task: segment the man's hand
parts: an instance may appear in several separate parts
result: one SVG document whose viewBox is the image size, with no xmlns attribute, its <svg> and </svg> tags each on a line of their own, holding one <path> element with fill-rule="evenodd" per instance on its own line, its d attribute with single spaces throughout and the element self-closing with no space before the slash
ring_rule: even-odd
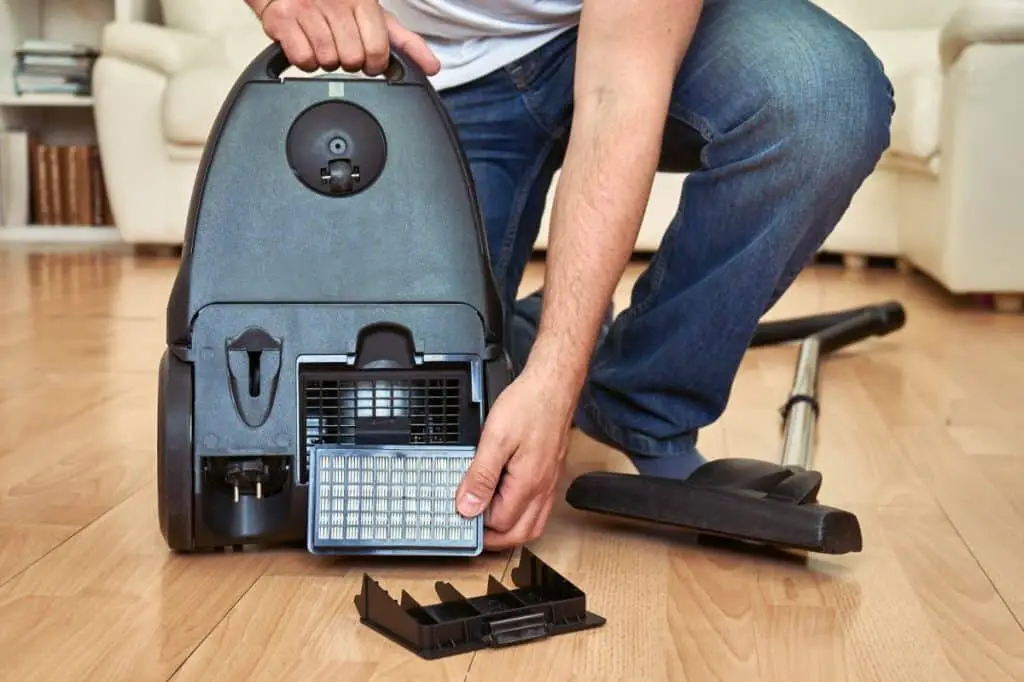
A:
<svg viewBox="0 0 1024 682">
<path fill-rule="evenodd" d="M 280 43 L 289 63 L 309 73 L 320 68 L 330 72 L 341 68 L 349 72 L 361 71 L 370 76 L 382 75 L 386 70 L 389 62 L 391 43 L 401 49 L 429 75 L 435 75 L 440 69 L 439 61 L 422 37 L 401 26 L 392 14 L 381 8 L 377 0 L 244 0 L 259 18 L 268 37 Z"/>
<path fill-rule="evenodd" d="M 485 517 L 485 549 L 498 550 L 527 543 L 539 537 L 547 522 L 554 500 L 557 483 L 562 472 L 576 399 L 574 387 L 550 373 L 539 372 L 534 368 L 527 368 L 500 394 L 485 422 L 477 454 L 457 492 L 457 508 L 462 515 L 472 518 L 491 506 Z"/>
</svg>

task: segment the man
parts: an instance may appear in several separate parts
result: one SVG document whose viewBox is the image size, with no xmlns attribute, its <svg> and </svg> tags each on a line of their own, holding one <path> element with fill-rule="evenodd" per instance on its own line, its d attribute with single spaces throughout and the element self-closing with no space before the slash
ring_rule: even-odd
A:
<svg viewBox="0 0 1024 682">
<path fill-rule="evenodd" d="M 625 453 L 641 473 L 682 477 L 703 461 L 696 447 L 697 432 L 720 416 L 757 323 L 818 249 L 888 145 L 893 93 L 880 63 L 856 34 L 806 0 L 381 0 L 322 0 L 245 0 L 298 68 L 383 73 L 391 43 L 402 49 L 432 76 L 458 130 L 481 202 L 494 272 L 513 317 L 510 323 L 516 378 L 498 399 L 484 426 L 478 454 L 458 492 L 458 509 L 468 517 L 486 511 L 486 547 L 499 550 L 540 537 L 551 510 L 571 426 Z M 609 325 L 604 316 L 632 251 L 657 168 L 693 169 L 664 240 L 632 292 L 631 305 Z M 537 232 L 553 173 L 560 167 L 562 175 L 555 194 L 543 294 L 514 301 Z"/>
</svg>

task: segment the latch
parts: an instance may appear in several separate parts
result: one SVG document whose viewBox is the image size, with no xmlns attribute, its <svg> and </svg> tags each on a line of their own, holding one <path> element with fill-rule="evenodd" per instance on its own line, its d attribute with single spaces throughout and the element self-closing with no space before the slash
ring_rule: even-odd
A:
<svg viewBox="0 0 1024 682">
<path fill-rule="evenodd" d="M 272 336 L 261 328 L 249 328 L 239 336 L 228 340 L 226 347 L 231 392 L 239 415 L 245 424 L 254 428 L 261 426 L 269 416 L 276 392 L 281 366 L 281 340 Z"/>
<path fill-rule="evenodd" d="M 500 647 L 518 644 L 547 637 L 549 633 L 549 628 L 544 613 L 530 613 L 521 615 L 490 621 L 490 631 L 487 637 L 490 645 L 494 647 Z"/>
</svg>

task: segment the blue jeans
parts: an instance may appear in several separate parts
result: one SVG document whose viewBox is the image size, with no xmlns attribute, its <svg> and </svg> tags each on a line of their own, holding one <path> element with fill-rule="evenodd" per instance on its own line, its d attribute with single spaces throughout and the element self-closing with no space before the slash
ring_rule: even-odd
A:
<svg viewBox="0 0 1024 682">
<path fill-rule="evenodd" d="M 694 454 L 697 432 L 717 419 L 727 404 L 736 372 L 760 319 L 810 261 L 888 145 L 893 102 L 891 87 L 881 64 L 858 35 L 807 0 L 707 0 L 693 40 L 676 80 L 665 130 L 662 169 L 691 171 L 660 246 L 633 288 L 629 307 L 617 316 L 594 355 L 575 424 L 592 437 L 628 453 L 635 459 Z M 492 266 L 507 309 L 515 314 L 517 292 L 539 228 L 552 177 L 562 161 L 571 125 L 576 31 L 571 29 L 528 56 L 474 82 L 442 92 L 470 164 L 485 221 Z"/>
</svg>

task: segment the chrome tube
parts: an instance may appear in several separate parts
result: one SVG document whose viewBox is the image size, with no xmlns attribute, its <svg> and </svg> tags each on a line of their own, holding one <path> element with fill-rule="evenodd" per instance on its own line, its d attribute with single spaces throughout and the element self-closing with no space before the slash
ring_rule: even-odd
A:
<svg viewBox="0 0 1024 682">
<path fill-rule="evenodd" d="M 813 465 L 813 443 L 817 416 L 816 411 L 818 383 L 818 373 L 821 351 L 819 340 L 814 335 L 801 342 L 792 388 L 785 413 L 783 447 L 780 460 L 783 466 L 797 466 L 810 470 Z"/>
</svg>

